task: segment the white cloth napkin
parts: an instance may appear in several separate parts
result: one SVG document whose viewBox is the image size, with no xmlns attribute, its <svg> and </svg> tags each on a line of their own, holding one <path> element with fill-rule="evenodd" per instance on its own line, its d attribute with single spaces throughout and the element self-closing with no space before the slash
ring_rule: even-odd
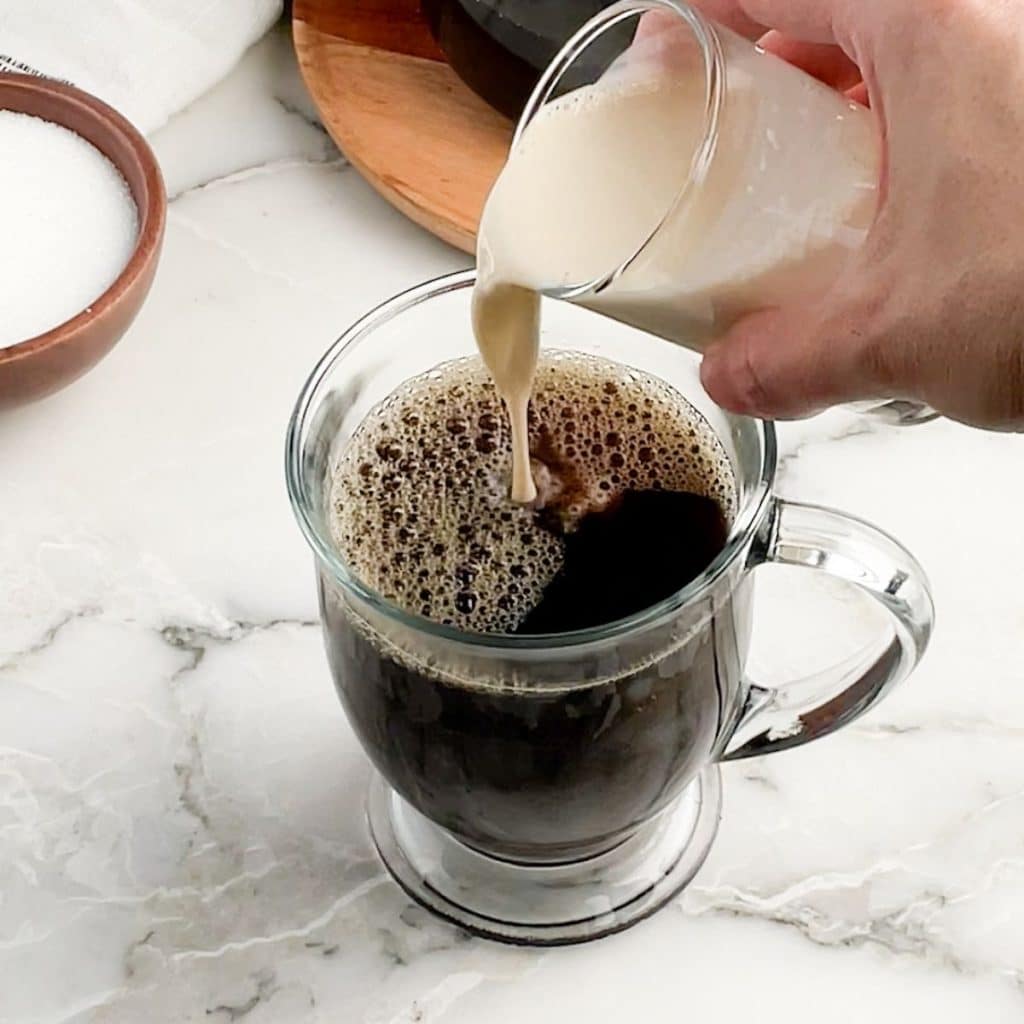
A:
<svg viewBox="0 0 1024 1024">
<path fill-rule="evenodd" d="M 0 72 L 29 72 L 62 79 L 98 96 L 120 111 L 144 133 L 150 133 L 226 75 L 247 48 L 267 30 L 281 13 L 282 0 L 0 0 Z"/>
</svg>

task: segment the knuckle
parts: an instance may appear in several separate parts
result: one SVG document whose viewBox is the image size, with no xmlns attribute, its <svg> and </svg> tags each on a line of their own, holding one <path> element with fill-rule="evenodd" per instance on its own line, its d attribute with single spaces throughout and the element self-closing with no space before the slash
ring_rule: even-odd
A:
<svg viewBox="0 0 1024 1024">
<path fill-rule="evenodd" d="M 702 368 L 702 378 L 712 398 L 734 412 L 751 415 L 764 415 L 772 412 L 769 389 L 766 385 L 763 361 L 757 357 L 765 347 L 761 336 L 763 316 L 756 314 L 732 328 L 727 336 L 714 346 Z"/>
<path fill-rule="evenodd" d="M 753 350 L 750 344 L 744 343 L 739 346 L 735 367 L 734 384 L 744 407 L 756 412 L 767 413 L 772 411 L 770 396 L 760 369 L 753 355 Z"/>
<path fill-rule="evenodd" d="M 957 8 L 963 5 L 963 0 L 907 0 L 903 3 L 878 5 L 888 8 L 891 13 L 890 17 L 909 23 L 921 24 L 921 19 L 926 19 L 930 22 L 942 21 L 950 17 L 955 13 Z"/>
</svg>

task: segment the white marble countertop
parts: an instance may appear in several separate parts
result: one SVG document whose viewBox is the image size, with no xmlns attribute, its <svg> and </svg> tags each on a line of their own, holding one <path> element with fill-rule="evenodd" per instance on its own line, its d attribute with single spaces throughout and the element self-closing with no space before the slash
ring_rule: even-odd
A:
<svg viewBox="0 0 1024 1024">
<path fill-rule="evenodd" d="M 930 1020 L 981 1024 L 1024 1020 L 1024 570 L 1022 442 L 942 423 L 900 431 L 840 413 L 784 431 L 783 493 L 863 514 L 904 539 L 931 571 L 940 617 L 933 647 L 918 675 L 874 714 L 843 734 L 800 751 L 726 768 L 723 826 L 709 860 L 683 898 L 637 929 L 589 946 L 535 953 L 471 939 L 413 906 L 383 873 L 371 850 L 361 811 L 367 766 L 338 706 L 321 649 L 310 560 L 286 504 L 281 447 L 290 406 L 315 359 L 350 320 L 394 291 L 468 262 L 397 215 L 344 163 L 310 114 L 283 31 L 259 44 L 232 76 L 155 138 L 173 196 L 162 265 L 149 302 L 125 341 L 88 377 L 55 398 L 0 418 L 0 1021 L 400 1022 L 750 1021 L 779 1023 Z M 796 596 L 790 571 L 764 570 L 755 661 L 782 677 L 855 640 L 858 604 L 822 585 Z"/>
</svg>

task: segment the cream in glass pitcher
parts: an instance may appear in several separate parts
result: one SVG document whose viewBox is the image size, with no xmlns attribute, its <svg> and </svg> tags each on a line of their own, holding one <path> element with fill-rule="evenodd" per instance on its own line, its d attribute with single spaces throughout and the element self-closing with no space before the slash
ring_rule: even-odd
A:
<svg viewBox="0 0 1024 1024">
<path fill-rule="evenodd" d="M 480 350 L 509 411 L 513 435 L 513 500 L 526 503 L 536 498 L 526 439 L 527 410 L 539 344 L 539 295 L 568 299 L 682 345 L 699 349 L 747 313 L 813 296 L 835 281 L 850 254 L 865 238 L 876 211 L 881 147 L 871 112 L 676 0 L 623 0 L 584 26 L 547 70 L 524 113 L 506 163 L 487 200 L 478 235 L 478 277 L 473 304 L 474 328 Z"/>
</svg>

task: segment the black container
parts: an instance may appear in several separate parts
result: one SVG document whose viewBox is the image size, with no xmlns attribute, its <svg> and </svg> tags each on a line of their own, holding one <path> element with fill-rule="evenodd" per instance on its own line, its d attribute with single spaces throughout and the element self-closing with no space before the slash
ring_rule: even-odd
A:
<svg viewBox="0 0 1024 1024">
<path fill-rule="evenodd" d="M 518 118 L 541 73 L 573 32 L 614 0 L 422 0 L 422 7 L 437 42 L 460 77 L 492 106 L 513 119 Z"/>
</svg>

